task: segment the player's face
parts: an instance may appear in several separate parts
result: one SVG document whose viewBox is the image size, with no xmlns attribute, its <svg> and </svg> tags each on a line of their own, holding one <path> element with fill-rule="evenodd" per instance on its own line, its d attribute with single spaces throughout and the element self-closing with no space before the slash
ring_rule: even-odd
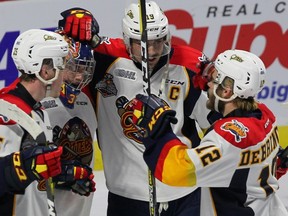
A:
<svg viewBox="0 0 288 216">
<path fill-rule="evenodd" d="M 75 64 L 74 67 L 66 67 L 64 70 L 64 78 L 63 78 L 65 82 L 66 83 L 72 87 L 76 89 L 80 90 L 85 86 L 91 81 L 94 70 L 94 64 L 93 64 L 89 62 L 86 64 L 82 64 L 84 65 L 79 64 Z"/>
<path fill-rule="evenodd" d="M 150 70 L 154 70 L 153 69 L 158 62 L 163 52 L 165 42 L 163 38 L 155 40 L 149 40 L 148 43 L 148 65 Z M 141 52 L 141 41 L 139 40 L 132 39 L 131 46 L 131 52 L 133 56 L 137 62 L 141 63 L 142 59 Z"/>
<path fill-rule="evenodd" d="M 64 72 L 64 80 L 67 82 L 75 85 L 80 83 L 83 79 L 84 77 L 85 67 L 83 66 L 82 68 L 78 68 L 78 70 L 76 71 L 72 71 L 68 69 L 65 69 Z"/>
<path fill-rule="evenodd" d="M 51 88 L 50 96 L 55 98 L 59 97 L 61 89 L 61 88 L 63 81 L 63 73 L 64 72 L 60 71 L 57 79 L 52 83 Z M 58 69 L 50 69 L 53 70 L 54 73 L 56 73 L 56 70 L 60 70 Z"/>
</svg>

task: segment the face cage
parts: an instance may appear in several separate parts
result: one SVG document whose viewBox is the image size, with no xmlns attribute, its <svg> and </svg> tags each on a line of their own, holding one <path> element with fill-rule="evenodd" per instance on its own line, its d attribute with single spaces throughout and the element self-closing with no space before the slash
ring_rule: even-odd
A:
<svg viewBox="0 0 288 216">
<path fill-rule="evenodd" d="M 73 89 L 77 90 L 81 90 L 87 85 L 88 85 L 91 80 L 92 80 L 96 62 L 95 61 L 94 59 L 90 60 L 81 60 L 75 59 L 73 60 L 69 60 L 66 65 L 65 70 L 67 71 L 69 79 L 65 80 L 65 84 L 69 86 Z M 82 77 L 81 81 L 77 80 L 77 75 Z"/>
</svg>

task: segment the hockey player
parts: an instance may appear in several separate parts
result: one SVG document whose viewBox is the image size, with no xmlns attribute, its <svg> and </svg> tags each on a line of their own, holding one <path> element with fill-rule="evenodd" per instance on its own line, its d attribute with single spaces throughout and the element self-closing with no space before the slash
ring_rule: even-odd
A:
<svg viewBox="0 0 288 216">
<path fill-rule="evenodd" d="M 128 56 L 118 58 L 117 54 L 97 52 L 101 46 L 111 40 L 106 40 L 94 50 L 94 57 L 97 62 L 93 79 L 89 86 L 93 102 L 96 101 L 96 111 L 98 123 L 98 137 L 103 159 L 105 175 L 109 192 L 107 216 L 126 215 L 149 215 L 148 169 L 142 157 L 144 149 L 140 135 L 131 123 L 132 113 L 129 108 L 132 100 L 136 94 L 143 92 L 143 81 L 141 67 L 141 56 L 139 14 L 139 8 L 137 4 L 132 4 L 126 9 L 122 24 L 125 47 L 124 52 L 128 52 Z M 206 128 L 210 125 L 207 119 L 209 110 L 205 108 L 206 95 L 200 90 L 195 88 L 191 82 L 195 74 L 187 68 L 180 66 L 182 61 L 178 58 L 186 52 L 171 48 L 169 29 L 167 18 L 157 4 L 152 1 L 146 4 L 147 11 L 153 18 L 152 22 L 147 23 L 148 30 L 149 58 L 149 65 L 151 76 L 151 92 L 160 96 L 172 107 L 177 110 L 178 124 L 173 128 L 175 132 L 187 146 L 198 146 L 200 139 L 195 125 L 199 124 L 201 128 Z M 168 186 L 157 181 L 156 185 L 157 199 L 161 215 L 199 215 L 199 191 L 189 187 L 177 188 Z M 65 31 L 71 33 L 69 29 L 80 30 L 85 29 L 87 25 L 86 21 L 90 19 L 92 26 L 88 32 L 91 38 L 96 37 L 99 30 L 98 24 L 89 11 L 76 11 L 72 9 L 62 13 L 64 19 L 59 22 Z M 200 68 L 202 63 L 206 62 L 207 58 L 199 51 L 195 51 L 192 60 L 194 68 Z M 82 16 L 75 16 L 78 12 L 82 13 Z M 80 22 L 73 22 L 80 17 Z M 195 132 L 188 135 L 191 129 Z"/>
<path fill-rule="evenodd" d="M 1 90 L 0 98 L 10 103 L 14 104 L 33 117 L 42 127 L 45 132 L 46 128 L 42 119 L 37 113 L 41 113 L 40 106 L 38 102 L 45 97 L 47 91 L 58 96 L 60 92 L 62 80 L 62 76 L 58 69 L 64 68 L 64 60 L 68 53 L 68 45 L 60 35 L 42 30 L 28 30 L 18 36 L 13 46 L 12 57 L 17 68 L 21 73 L 20 78 L 11 85 Z M 35 145 L 43 145 L 46 143 L 36 143 L 23 127 L 15 122 L 6 118 L 5 116 L 1 116 L 0 121 L 0 135 L 1 139 L 0 146 L 0 151 L 1 163 L 6 166 L 1 168 L 1 177 L 8 178 L 1 184 L 1 188 L 0 209 L 1 215 L 12 215 L 14 194 L 8 192 L 22 193 L 32 180 L 47 178 L 58 174 L 61 170 L 59 158 L 62 152 L 62 148 L 57 148 L 54 144 L 50 147 L 41 146 L 35 147 Z M 41 172 L 40 167 L 50 162 L 55 164 L 55 167 L 47 167 Z M 19 178 L 22 170 L 27 176 L 27 179 L 17 179 L 17 174 Z M 6 168 L 7 172 L 2 173 Z M 51 155 L 51 161 L 48 159 Z"/>
<path fill-rule="evenodd" d="M 283 204 L 274 192 L 278 189 L 278 183 L 275 175 L 276 159 L 279 147 L 277 129 L 275 116 L 265 105 L 255 101 L 255 96 L 263 87 L 265 81 L 264 77 L 266 70 L 262 61 L 255 55 L 249 52 L 241 50 L 227 50 L 219 55 L 213 64 L 207 69 L 209 77 L 208 100 L 206 104 L 209 109 L 222 113 L 224 117 L 213 124 L 208 130 L 198 147 L 190 149 L 183 143 L 171 129 L 170 121 L 175 122 L 175 111 L 170 109 L 163 101 L 155 96 L 138 95 L 134 101 L 134 117 L 133 122 L 146 129 L 148 136 L 143 141 L 145 146 L 144 159 L 151 170 L 160 181 L 171 186 L 186 187 L 201 187 L 201 215 L 216 215 L 220 216 L 243 215 L 269 216 L 274 215 L 288 215 Z"/>
<path fill-rule="evenodd" d="M 58 34 L 43 30 L 33 29 L 20 34 L 16 40 L 13 47 L 12 56 L 15 64 L 21 75 L 13 84 L 1 90 L 0 98 L 19 107 L 39 123 L 45 133 L 47 140 L 52 140 L 52 131 L 49 126 L 47 121 L 47 117 L 42 110 L 40 101 L 48 95 L 59 97 L 62 83 L 62 73 L 60 72 L 65 66 L 65 60 L 69 50 L 67 42 Z M 61 168 L 57 166 L 59 162 L 59 157 L 62 152 L 62 147 L 57 148 L 52 142 L 51 147 L 44 147 L 46 143 L 37 143 L 27 131 L 18 124 L 2 115 L 0 126 L 1 147 L 0 150 L 1 160 L 7 164 L 7 155 L 13 154 L 13 163 L 17 165 L 18 172 L 19 176 L 24 165 L 24 171 L 29 177 L 27 180 L 22 182 L 25 187 L 34 179 L 41 180 L 48 177 L 57 175 L 57 177 L 66 180 L 86 179 L 90 177 L 89 172 L 91 171 L 80 165 L 69 165 L 61 163 Z M 0 199 L 0 209 L 1 215 L 15 215 L 14 200 L 14 195 L 10 193 L 5 193 Z M 15 183 L 20 187 L 16 189 L 18 193 L 23 193 L 25 188 L 20 186 L 20 183 Z M 44 169 L 46 164 L 46 163 L 56 164 L 54 168 L 49 165 L 48 172 Z M 19 156 L 23 165 L 18 167 L 19 163 L 16 163 Z M 51 157 L 51 161 L 47 158 L 45 163 L 45 156 L 46 157 Z M 32 171 L 34 175 L 41 174 L 37 177 L 32 175 Z M 31 171 L 28 170 L 31 163 Z M 18 153 L 14 153 L 20 151 L 20 157 Z M 45 153 L 43 158 L 41 153 Z M 16 215 L 21 215 L 19 211 Z M 47 153 L 51 150 L 51 154 Z M 35 150 L 31 149 L 35 147 Z"/>
<path fill-rule="evenodd" d="M 93 180 L 92 167 L 94 163 L 93 152 L 93 143 L 96 139 L 96 128 L 97 124 L 94 110 L 89 99 L 81 90 L 84 87 L 91 81 L 93 75 L 95 64 L 90 46 L 84 43 L 76 42 L 64 36 L 69 45 L 70 56 L 63 71 L 63 81 L 60 97 L 56 98 L 48 97 L 41 101 L 42 105 L 45 109 L 44 112 L 48 113 L 49 124 L 53 129 L 53 142 L 59 146 L 63 146 L 63 153 L 61 157 L 62 163 L 69 165 L 73 165 L 82 166 L 91 173 L 88 179 L 76 181 L 69 181 L 67 178 L 65 183 L 59 176 L 54 178 L 55 184 L 55 205 L 57 214 L 63 216 L 89 216 L 93 197 L 90 193 L 95 191 L 95 183 Z M 16 211 L 17 215 L 48 215 L 48 211 L 46 202 L 46 192 L 42 181 L 32 183 L 27 189 L 24 196 L 17 196 L 17 206 Z M 32 208 L 25 208 L 31 205 L 35 206 Z"/>
</svg>

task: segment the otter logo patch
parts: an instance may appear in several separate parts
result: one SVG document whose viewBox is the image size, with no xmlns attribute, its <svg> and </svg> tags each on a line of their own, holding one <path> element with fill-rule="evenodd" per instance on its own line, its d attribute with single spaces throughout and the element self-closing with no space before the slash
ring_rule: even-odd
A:
<svg viewBox="0 0 288 216">
<path fill-rule="evenodd" d="M 232 120 L 231 122 L 227 122 L 222 125 L 221 128 L 222 130 L 230 132 L 231 134 L 235 136 L 235 140 L 238 144 L 241 140 L 241 139 L 246 137 L 249 130 L 248 128 L 244 126 L 241 122 L 239 122 L 236 120 Z"/>
</svg>

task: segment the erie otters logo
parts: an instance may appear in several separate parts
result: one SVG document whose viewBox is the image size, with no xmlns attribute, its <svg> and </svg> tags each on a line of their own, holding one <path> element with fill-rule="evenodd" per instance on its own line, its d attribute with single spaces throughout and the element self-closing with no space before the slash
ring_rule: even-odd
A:
<svg viewBox="0 0 288 216">
<path fill-rule="evenodd" d="M 63 127 L 56 139 L 59 146 L 63 146 L 63 153 L 61 157 L 64 160 L 73 160 L 75 159 L 80 160 L 81 163 L 85 164 L 90 165 L 92 159 L 93 153 L 93 140 L 89 129 L 85 122 L 81 119 L 77 117 L 74 117 L 67 122 Z M 55 131 L 59 130 L 59 126 L 55 126 L 53 130 L 53 136 L 56 135 L 57 137 L 57 131 L 55 134 Z"/>
<path fill-rule="evenodd" d="M 93 154 L 93 140 L 89 128 L 85 122 L 81 119 L 77 117 L 74 117 L 65 124 L 62 129 L 58 126 L 53 127 L 53 141 L 59 146 L 63 146 L 63 153 L 61 157 L 62 160 L 77 160 L 86 165 L 90 165 L 92 160 Z M 38 185 L 38 190 L 42 191 L 46 190 L 45 181 L 41 180 Z"/>
<path fill-rule="evenodd" d="M 230 132 L 231 134 L 235 136 L 235 140 L 238 144 L 241 140 L 241 139 L 246 137 L 249 130 L 248 128 L 244 126 L 241 122 L 239 122 L 236 120 L 232 120 L 231 122 L 227 122 L 222 125 L 221 128 L 222 130 Z"/>
</svg>

